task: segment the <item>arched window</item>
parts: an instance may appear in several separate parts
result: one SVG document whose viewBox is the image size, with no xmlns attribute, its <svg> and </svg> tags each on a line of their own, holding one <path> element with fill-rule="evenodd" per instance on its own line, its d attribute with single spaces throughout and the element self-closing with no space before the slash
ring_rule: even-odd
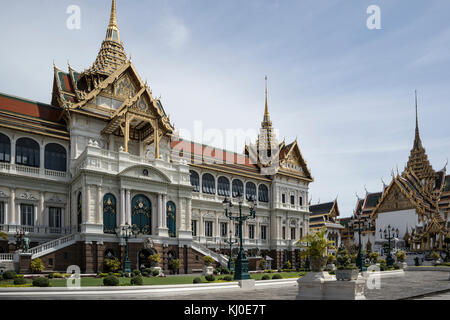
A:
<svg viewBox="0 0 450 320">
<path fill-rule="evenodd" d="M 242 195 L 243 195 L 243 182 L 240 180 L 233 180 L 232 185 L 232 195 L 234 198 L 238 196 L 239 194 Z"/>
<path fill-rule="evenodd" d="M 0 162 L 10 162 L 11 158 L 10 159 L 11 151 L 11 145 L 9 137 L 1 133 L 0 134 Z"/>
<path fill-rule="evenodd" d="M 79 192 L 77 200 L 77 222 L 78 232 L 82 231 L 81 230 L 82 218 L 82 194 L 83 193 Z"/>
<path fill-rule="evenodd" d="M 211 174 L 207 173 L 202 176 L 202 189 L 203 193 L 210 194 L 214 194 L 216 193 L 215 180 L 213 176 Z"/>
<path fill-rule="evenodd" d="M 246 198 L 247 200 L 251 200 L 256 199 L 256 185 L 252 182 L 247 182 L 246 185 Z"/>
<path fill-rule="evenodd" d="M 104 233 L 108 233 L 115 234 L 116 230 L 116 200 L 115 196 L 109 193 L 104 195 L 103 200 L 103 217 Z"/>
<path fill-rule="evenodd" d="M 65 172 L 66 170 L 67 156 L 66 149 L 62 146 L 58 144 L 52 143 L 45 145 L 45 169 L 53 170 L 57 171 L 61 171 Z"/>
<path fill-rule="evenodd" d="M 31 139 L 27 138 L 19 138 L 16 143 L 16 164 L 34 167 L 40 167 L 40 149 L 39 144 L 35 141 Z"/>
<path fill-rule="evenodd" d="M 175 204 L 171 201 L 170 201 L 168 202 L 167 203 L 166 211 L 167 215 L 167 225 L 169 236 L 170 237 L 176 237 L 176 208 Z"/>
<path fill-rule="evenodd" d="M 115 258 L 115 254 L 113 250 L 111 249 L 106 249 L 104 253 L 104 257 L 108 259 L 112 259 Z"/>
<path fill-rule="evenodd" d="M 132 226 L 138 229 L 139 233 L 144 234 L 151 235 L 151 205 L 150 201 L 146 196 L 142 195 L 136 195 L 132 200 Z"/>
<path fill-rule="evenodd" d="M 218 182 L 218 195 L 221 196 L 230 196 L 230 184 L 229 180 L 225 177 L 219 177 Z"/>
<path fill-rule="evenodd" d="M 194 188 L 194 192 L 200 192 L 200 186 L 199 177 L 198 173 L 192 170 L 190 170 L 190 180 L 191 184 Z"/>
<path fill-rule="evenodd" d="M 260 202 L 269 202 L 268 189 L 266 185 L 262 184 L 261 184 L 258 189 L 258 198 Z"/>
</svg>

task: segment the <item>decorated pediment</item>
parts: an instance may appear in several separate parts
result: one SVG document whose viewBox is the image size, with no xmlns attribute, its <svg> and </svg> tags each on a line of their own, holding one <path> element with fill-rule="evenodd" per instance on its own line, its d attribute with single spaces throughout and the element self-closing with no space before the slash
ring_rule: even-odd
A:
<svg viewBox="0 0 450 320">
<path fill-rule="evenodd" d="M 385 191 L 378 205 L 374 210 L 374 214 L 404 210 L 412 209 L 416 208 L 416 204 L 413 201 L 410 196 L 406 195 L 397 184 L 394 179 L 391 184 Z"/>
<path fill-rule="evenodd" d="M 136 178 L 148 180 L 156 182 L 167 183 L 171 183 L 171 179 L 164 173 L 157 169 L 149 166 L 133 166 L 122 171 L 119 176 L 132 178 Z"/>
<path fill-rule="evenodd" d="M 282 145 L 280 149 L 280 166 L 284 171 L 289 172 L 300 175 L 304 177 L 312 180 L 311 174 L 303 157 L 299 147 L 297 141 L 294 141 L 293 143 L 287 146 Z"/>
</svg>

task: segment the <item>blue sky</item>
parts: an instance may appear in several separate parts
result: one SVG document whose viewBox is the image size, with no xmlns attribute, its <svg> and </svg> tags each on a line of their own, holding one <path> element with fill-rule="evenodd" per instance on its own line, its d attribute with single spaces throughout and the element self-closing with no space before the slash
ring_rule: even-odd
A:
<svg viewBox="0 0 450 320">
<path fill-rule="evenodd" d="M 355 192 L 364 196 L 364 185 L 371 193 L 382 189 L 381 177 L 389 184 L 392 169 L 398 165 L 401 172 L 406 162 L 414 139 L 414 90 L 418 89 L 420 126 L 422 140 L 434 168 L 439 171 L 443 167 L 450 153 L 449 117 L 450 113 L 450 26 L 448 17 L 450 2 L 445 0 L 426 1 L 326 0 L 318 1 L 282 0 L 226 0 L 117 0 L 118 20 L 122 40 L 141 77 L 147 79 L 155 96 L 161 96 L 166 111 L 178 128 L 192 131 L 196 121 L 202 121 L 202 129 L 258 129 L 263 116 L 264 100 L 264 75 L 269 76 L 269 107 L 273 123 L 279 133 L 279 140 L 290 142 L 298 137 L 300 147 L 315 180 L 311 187 L 312 202 L 333 200 L 337 194 L 342 216 L 350 216 L 356 201 Z M 106 32 L 111 0 L 77 0 L 1 1 L 0 22 L 0 38 L 2 42 L 0 53 L 0 92 L 49 103 L 51 97 L 53 59 L 59 68 L 67 70 L 67 59 L 75 69 L 82 71 L 93 63 Z M 68 5 L 78 5 L 81 9 L 81 30 L 69 30 L 66 26 Z M 366 26 L 368 5 L 378 5 L 381 10 L 381 30 L 369 30 Z M 239 153 L 244 149 L 242 140 L 236 147 Z M 218 141 L 203 141 L 218 146 Z"/>
</svg>

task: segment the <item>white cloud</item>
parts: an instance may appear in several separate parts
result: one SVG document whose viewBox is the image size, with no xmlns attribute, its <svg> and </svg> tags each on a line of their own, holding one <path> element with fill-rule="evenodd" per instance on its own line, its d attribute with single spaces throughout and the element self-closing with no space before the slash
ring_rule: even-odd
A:
<svg viewBox="0 0 450 320">
<path fill-rule="evenodd" d="M 184 46 L 190 39 L 191 33 L 188 27 L 178 18 L 174 16 L 166 16 L 162 21 L 160 25 L 160 35 L 162 35 L 161 39 L 165 39 L 167 45 L 172 48 L 178 49 Z"/>
</svg>

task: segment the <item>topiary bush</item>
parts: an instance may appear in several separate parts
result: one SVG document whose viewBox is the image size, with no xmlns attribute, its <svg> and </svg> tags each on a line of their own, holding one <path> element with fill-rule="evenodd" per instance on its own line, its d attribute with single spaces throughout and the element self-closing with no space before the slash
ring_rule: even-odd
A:
<svg viewBox="0 0 450 320">
<path fill-rule="evenodd" d="M 202 283 L 202 279 L 199 277 L 197 277 L 193 279 L 193 283 L 195 284 Z"/>
<path fill-rule="evenodd" d="M 13 283 L 15 284 L 13 285 L 23 285 L 27 283 L 28 282 L 24 279 L 26 278 L 20 277 L 16 277 L 18 278 L 15 278 Z"/>
<path fill-rule="evenodd" d="M 153 272 L 152 270 L 152 275 L 155 277 L 159 275 L 160 274 L 159 270 L 154 270 Z"/>
<path fill-rule="evenodd" d="M 282 279 L 282 275 L 278 274 L 274 274 L 272 277 L 273 280 L 280 279 Z"/>
<path fill-rule="evenodd" d="M 231 281 L 234 279 L 230 276 L 228 275 L 224 277 L 223 280 L 226 281 Z"/>
<path fill-rule="evenodd" d="M 144 277 L 148 277 L 149 275 L 149 273 L 145 271 L 142 271 L 142 276 Z"/>
<path fill-rule="evenodd" d="M 141 276 L 136 276 L 131 279 L 131 285 L 135 285 L 140 286 L 138 285 L 143 285 L 143 277 Z"/>
<path fill-rule="evenodd" d="M 17 274 L 15 271 L 7 271 L 3 273 L 3 278 L 6 280 L 8 280 L 16 278 Z"/>
<path fill-rule="evenodd" d="M 205 266 L 210 266 L 214 261 L 215 260 L 211 257 L 209 256 L 205 256 L 204 255 L 203 260 L 205 264 Z"/>
<path fill-rule="evenodd" d="M 141 271 L 137 270 L 135 270 L 132 272 L 134 276 L 138 276 L 141 275 Z"/>
<path fill-rule="evenodd" d="M 121 263 L 119 259 L 117 258 L 107 258 L 104 260 L 105 268 L 106 266 L 106 271 L 113 272 L 115 272 L 120 269 L 121 265 Z"/>
<path fill-rule="evenodd" d="M 103 285 L 106 286 L 118 286 L 119 284 L 119 279 L 111 274 L 103 279 Z"/>
<path fill-rule="evenodd" d="M 40 277 L 33 279 L 32 284 L 35 287 L 48 287 L 50 286 L 49 279 L 44 277 Z"/>
<path fill-rule="evenodd" d="M 205 279 L 210 282 L 215 281 L 215 276 L 213 275 L 207 275 L 206 274 Z"/>
<path fill-rule="evenodd" d="M 270 280 L 270 276 L 268 275 L 263 275 L 261 279 L 262 280 Z"/>
<path fill-rule="evenodd" d="M 42 272 L 45 268 L 45 267 L 41 259 L 40 258 L 36 258 L 31 261 L 31 269 L 33 273 L 38 273 Z"/>
</svg>

